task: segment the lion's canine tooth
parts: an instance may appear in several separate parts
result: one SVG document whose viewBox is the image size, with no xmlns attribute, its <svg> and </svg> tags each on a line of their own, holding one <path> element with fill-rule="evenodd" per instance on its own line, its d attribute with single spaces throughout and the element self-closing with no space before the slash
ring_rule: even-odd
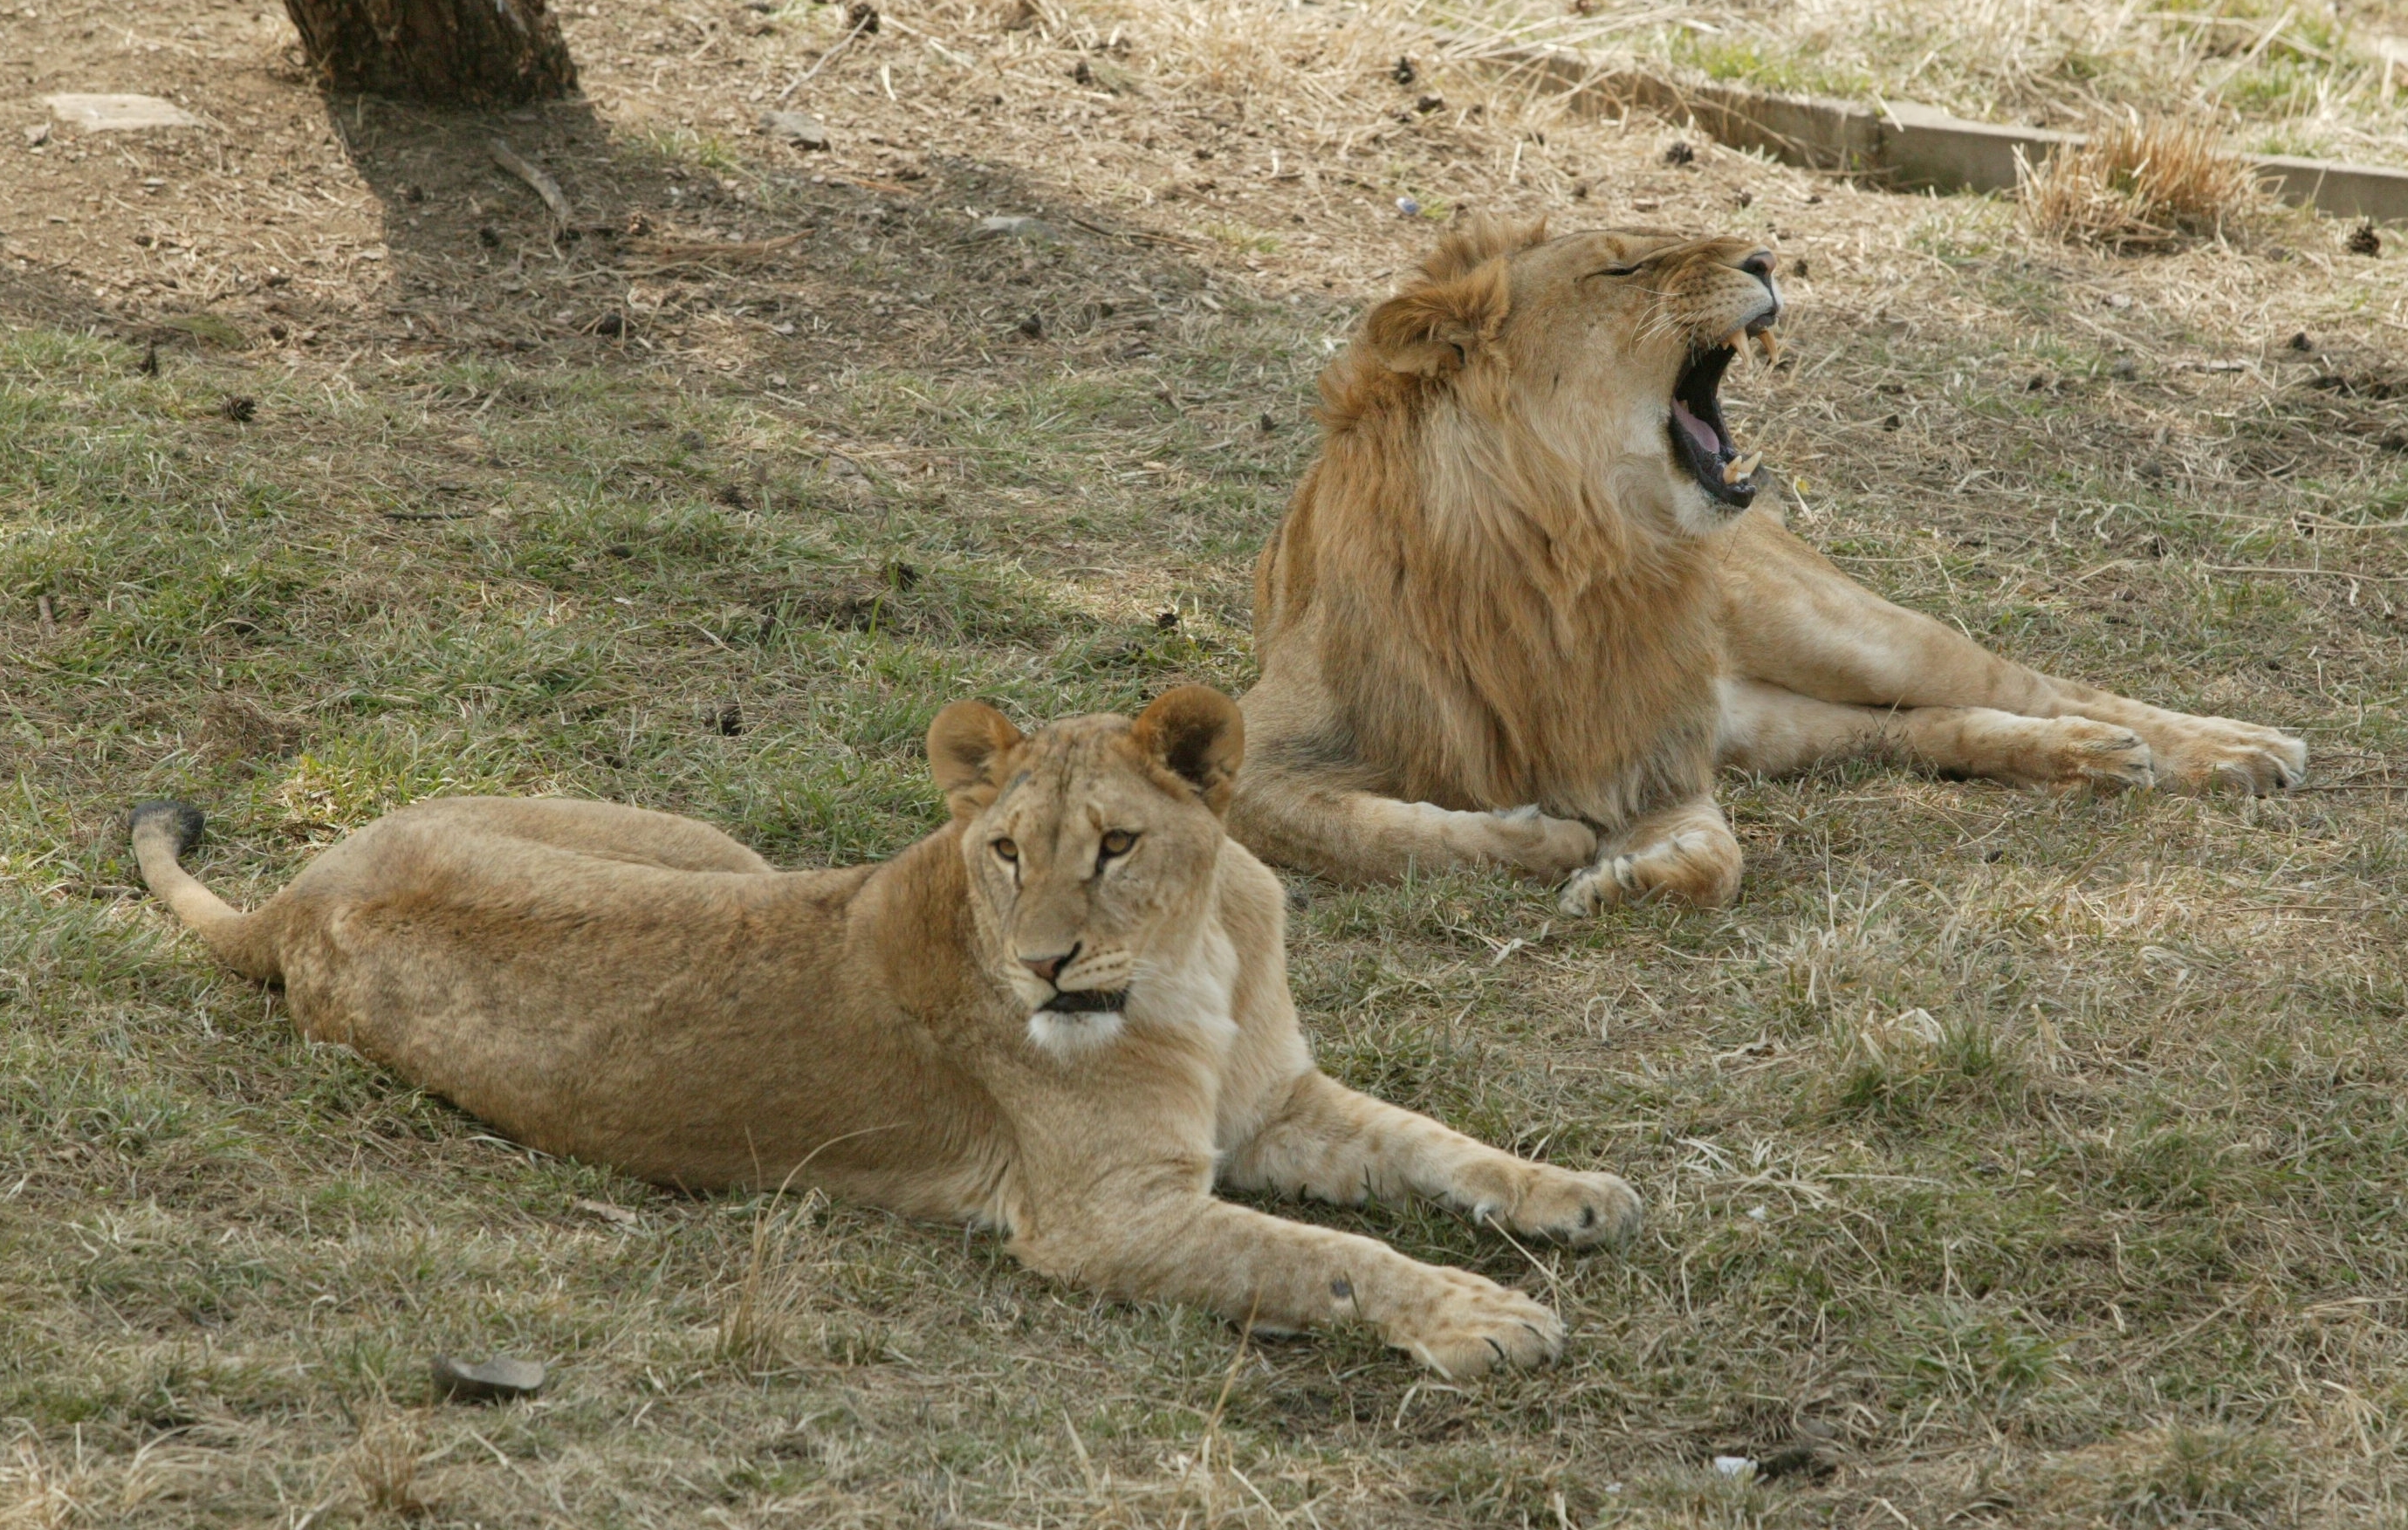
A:
<svg viewBox="0 0 2408 1530">
<path fill-rule="evenodd" d="M 1759 332 L 1756 337 L 1762 348 L 1765 362 L 1768 366 L 1777 364 L 1779 357 L 1779 345 L 1774 333 L 1770 327 Z"/>
<path fill-rule="evenodd" d="M 1737 352 L 1745 353 L 1747 347 L 1746 343 L 1747 337 L 1743 327 L 1736 328 L 1723 340 L 1722 344 Z"/>
<path fill-rule="evenodd" d="M 1721 480 L 1727 485 L 1734 485 L 1752 478 L 1761 461 L 1761 452 L 1753 452 L 1724 465 Z"/>
</svg>

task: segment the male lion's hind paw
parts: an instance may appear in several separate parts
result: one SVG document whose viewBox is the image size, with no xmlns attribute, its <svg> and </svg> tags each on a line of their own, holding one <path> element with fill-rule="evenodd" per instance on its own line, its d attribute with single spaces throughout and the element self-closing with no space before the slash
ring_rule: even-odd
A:
<svg viewBox="0 0 2408 1530">
<path fill-rule="evenodd" d="M 2184 717 L 2178 727 L 2160 730 L 2154 746 L 2158 765 L 2158 780 L 2167 790 L 2193 794 L 2231 790 L 2261 796 L 2303 784 L 2307 774 L 2307 750 L 2303 741 L 2275 729 L 2220 718 Z"/>
<path fill-rule="evenodd" d="M 1560 1354 L 1566 1333 L 1562 1321 L 1546 1307 L 1523 1294 L 1460 1269 L 1436 1270 L 1447 1289 L 1434 1293 L 1411 1314 L 1399 1314 L 1385 1324 L 1385 1338 L 1452 1381 L 1472 1378 L 1504 1366 L 1528 1366 L 1551 1361 Z"/>
<path fill-rule="evenodd" d="M 1614 1174 L 1550 1170 L 1524 1197 L 1509 1220 L 1512 1230 L 1572 1247 L 1627 1244 L 1638 1232 L 1642 1219 L 1642 1201 L 1628 1183 Z"/>
<path fill-rule="evenodd" d="M 1586 915 L 1609 906 L 1664 898 L 1709 908 L 1728 903 L 1738 893 L 1740 858 L 1737 843 L 1727 836 L 1689 831 L 1606 858 L 1572 877 L 1560 892 L 1559 906 L 1567 914 Z"/>
</svg>

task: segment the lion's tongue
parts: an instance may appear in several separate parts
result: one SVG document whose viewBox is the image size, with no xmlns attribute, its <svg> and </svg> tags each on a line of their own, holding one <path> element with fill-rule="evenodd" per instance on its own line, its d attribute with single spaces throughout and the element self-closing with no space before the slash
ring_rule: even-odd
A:
<svg viewBox="0 0 2408 1530">
<path fill-rule="evenodd" d="M 1710 460 L 1719 457 L 1723 449 L 1721 439 L 1713 428 L 1688 409 L 1677 397 L 1672 402 L 1672 414 L 1674 419 L 1705 453 Z"/>
</svg>

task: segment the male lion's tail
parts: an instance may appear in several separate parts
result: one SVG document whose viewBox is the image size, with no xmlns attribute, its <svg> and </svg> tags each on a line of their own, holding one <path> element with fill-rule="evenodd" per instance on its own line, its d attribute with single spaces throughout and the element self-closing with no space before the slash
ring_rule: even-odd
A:
<svg viewBox="0 0 2408 1530">
<path fill-rule="evenodd" d="M 179 865 L 179 856 L 198 840 L 204 829 L 204 815 L 189 803 L 153 800 L 135 806 L 129 816 L 129 829 L 140 869 L 149 887 L 231 967 L 257 981 L 280 977 L 280 965 L 269 934 L 255 915 L 243 914 L 220 898 Z"/>
</svg>

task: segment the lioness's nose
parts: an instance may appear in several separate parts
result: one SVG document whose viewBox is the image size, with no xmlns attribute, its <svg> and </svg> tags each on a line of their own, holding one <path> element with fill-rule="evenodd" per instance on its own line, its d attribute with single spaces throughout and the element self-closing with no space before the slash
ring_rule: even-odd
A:
<svg viewBox="0 0 2408 1530">
<path fill-rule="evenodd" d="M 1062 970 L 1075 959 L 1081 948 L 1075 942 L 1068 951 L 1051 957 L 1022 957 L 1022 963 L 1038 977 L 1049 982 L 1054 981 Z"/>
</svg>

